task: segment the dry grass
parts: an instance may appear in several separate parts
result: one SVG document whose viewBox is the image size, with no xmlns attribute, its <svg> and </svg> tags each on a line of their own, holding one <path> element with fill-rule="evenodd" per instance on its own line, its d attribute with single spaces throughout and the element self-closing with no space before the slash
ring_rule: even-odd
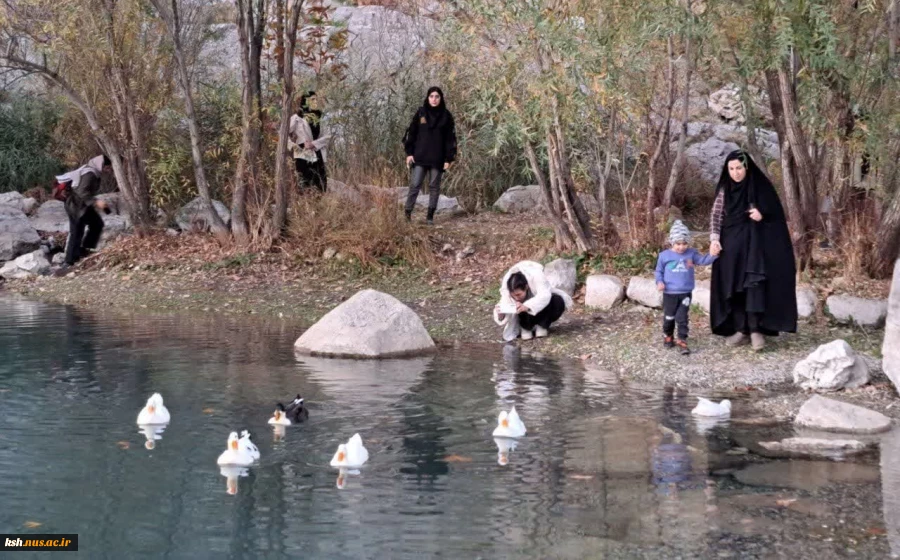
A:
<svg viewBox="0 0 900 560">
<path fill-rule="evenodd" d="M 388 193 L 382 194 L 369 192 L 355 196 L 327 195 L 323 196 L 312 194 L 300 197 L 291 209 L 287 239 L 282 248 L 293 255 L 308 259 L 316 259 L 329 249 L 346 256 L 353 256 L 363 268 L 373 268 L 403 264 L 426 267 L 433 263 L 434 256 L 426 232 L 407 222 L 395 198 Z"/>
</svg>

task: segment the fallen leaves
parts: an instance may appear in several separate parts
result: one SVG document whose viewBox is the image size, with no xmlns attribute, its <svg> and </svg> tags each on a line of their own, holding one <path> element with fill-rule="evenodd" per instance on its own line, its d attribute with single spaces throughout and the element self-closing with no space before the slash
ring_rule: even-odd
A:
<svg viewBox="0 0 900 560">
<path fill-rule="evenodd" d="M 798 501 L 797 500 L 796 498 L 791 498 L 789 499 L 777 499 L 776 501 L 776 505 L 780 507 L 788 507 L 792 504 Z"/>
<path fill-rule="evenodd" d="M 42 526 L 42 523 L 35 521 L 30 520 L 25 522 L 23 525 L 25 528 L 32 529 L 37 528 Z"/>
<path fill-rule="evenodd" d="M 575 474 L 571 474 L 567 477 L 574 480 L 591 480 L 595 477 L 593 475 Z"/>
<path fill-rule="evenodd" d="M 207 414 L 213 414 L 215 411 L 215 409 L 211 408 L 207 407 L 209 408 L 204 408 L 202 411 L 202 413 Z"/>
<path fill-rule="evenodd" d="M 879 536 L 886 535 L 887 533 L 886 529 L 882 527 L 870 527 L 865 529 L 865 531 L 868 535 Z"/>
<path fill-rule="evenodd" d="M 121 450 L 128 450 L 130 447 L 130 443 L 127 441 L 117 441 L 116 444 Z"/>
<path fill-rule="evenodd" d="M 472 462 L 472 458 L 453 454 L 444 457 L 444 461 L 450 463 L 468 463 Z"/>
</svg>

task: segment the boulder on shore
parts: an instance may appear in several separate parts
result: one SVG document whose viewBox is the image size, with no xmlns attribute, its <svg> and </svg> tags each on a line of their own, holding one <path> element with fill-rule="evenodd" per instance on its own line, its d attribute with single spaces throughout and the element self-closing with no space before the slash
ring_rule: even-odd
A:
<svg viewBox="0 0 900 560">
<path fill-rule="evenodd" d="M 699 306 L 704 312 L 710 314 L 711 296 L 710 281 L 706 280 L 696 281 L 695 287 L 692 293 L 692 304 Z"/>
<path fill-rule="evenodd" d="M 796 294 L 798 317 L 803 318 L 808 318 L 815 315 L 817 307 L 817 296 L 815 291 L 811 288 L 798 286 L 796 289 Z"/>
<path fill-rule="evenodd" d="M 530 211 L 540 206 L 542 202 L 542 194 L 538 185 L 530 185 L 526 186 L 514 186 L 505 191 L 493 205 L 494 210 L 506 213 L 517 213 Z"/>
<path fill-rule="evenodd" d="M 557 259 L 544 266 L 544 273 L 552 288 L 558 289 L 566 293 L 570 296 L 574 294 L 577 278 L 576 266 L 574 261 L 569 259 Z"/>
<path fill-rule="evenodd" d="M 37 249 L 40 243 L 40 237 L 23 212 L 18 207 L 0 205 L 0 261 L 9 261 L 29 251 Z"/>
<path fill-rule="evenodd" d="M 872 434 L 887 431 L 891 428 L 891 419 L 880 413 L 858 406 L 816 395 L 811 398 L 804 403 L 794 421 L 796 425 L 831 432 L 866 434 Z"/>
<path fill-rule="evenodd" d="M 791 437 L 780 441 L 760 442 L 761 447 L 777 456 L 808 458 L 841 459 L 866 452 L 872 446 L 857 440 L 798 437 Z"/>
<path fill-rule="evenodd" d="M 633 301 L 647 307 L 661 309 L 663 302 L 663 293 L 657 289 L 656 280 L 639 277 L 632 277 L 629 282 L 627 290 L 627 297 Z"/>
<path fill-rule="evenodd" d="M 176 223 L 181 230 L 187 232 L 197 232 L 202 233 L 210 230 L 210 218 L 201 198 L 197 197 L 177 211 L 175 218 Z M 226 226 L 230 224 L 230 210 L 221 202 L 213 199 L 212 203 L 215 210 Z"/>
<path fill-rule="evenodd" d="M 838 323 L 847 324 L 853 323 L 858 325 L 879 328 L 883 326 L 887 313 L 888 305 L 886 301 L 861 298 L 847 295 L 832 295 L 826 299 L 826 312 L 835 319 Z"/>
<path fill-rule="evenodd" d="M 49 233 L 68 233 L 69 229 L 69 219 L 63 202 L 56 200 L 48 200 L 39 207 L 34 215 L 30 218 L 32 226 L 38 231 Z"/>
<path fill-rule="evenodd" d="M 359 292 L 329 312 L 295 341 L 295 350 L 302 354 L 352 358 L 372 358 L 395 357 L 421 354 L 433 350 L 435 345 L 417 314 L 394 297 L 371 289 Z"/>
<path fill-rule="evenodd" d="M 436 215 L 455 215 L 464 213 L 466 211 L 459 204 L 458 198 L 454 197 L 450 198 L 440 193 L 436 210 Z M 423 185 L 416 199 L 415 208 L 420 210 L 427 209 L 430 201 L 426 186 L 427 185 Z M 409 187 L 397 187 L 395 191 L 397 199 L 400 204 L 405 204 L 409 193 Z"/>
<path fill-rule="evenodd" d="M 883 358 L 882 365 L 885 373 L 893 383 L 896 389 L 900 390 L 900 258 L 895 264 L 888 307 L 882 351 Z"/>
<path fill-rule="evenodd" d="M 858 388 L 869 382 L 869 368 L 865 361 L 843 340 L 837 340 L 820 346 L 806 358 L 796 364 L 793 373 L 794 383 L 806 389 L 811 389 L 831 391 L 846 388 Z"/>
<path fill-rule="evenodd" d="M 614 276 L 606 275 L 591 275 L 586 279 L 585 306 L 608 310 L 622 302 L 625 297 L 625 289 L 624 285 L 620 279 Z"/>
<path fill-rule="evenodd" d="M 22 279 L 49 273 L 51 265 L 42 249 L 39 249 L 30 253 L 20 256 L 14 260 L 6 263 L 0 270 L 0 277 L 7 279 Z"/>
</svg>

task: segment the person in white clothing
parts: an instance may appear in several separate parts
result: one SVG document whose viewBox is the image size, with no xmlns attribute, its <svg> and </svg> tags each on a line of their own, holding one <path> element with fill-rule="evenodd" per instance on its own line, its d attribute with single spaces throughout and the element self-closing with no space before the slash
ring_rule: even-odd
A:
<svg viewBox="0 0 900 560">
<path fill-rule="evenodd" d="M 558 289 L 552 288 L 544 273 L 542 264 L 531 261 L 522 261 L 510 268 L 504 276 L 500 289 L 501 296 L 500 301 L 494 308 L 494 319 L 497 324 L 504 327 L 503 337 L 505 341 L 512 341 L 521 334 L 522 340 L 528 340 L 535 336 L 544 337 L 548 335 L 550 325 L 559 319 L 565 311 L 573 306 L 573 301 L 568 294 Z"/>
<path fill-rule="evenodd" d="M 318 109 L 318 101 L 314 91 L 309 91 L 301 97 L 298 112 L 291 116 L 289 132 L 289 147 L 292 151 L 295 162 L 298 182 L 301 192 L 314 188 L 323 193 L 327 190 L 327 177 L 325 163 L 324 151 L 330 139 L 330 135 L 322 135 L 322 111 Z"/>
</svg>

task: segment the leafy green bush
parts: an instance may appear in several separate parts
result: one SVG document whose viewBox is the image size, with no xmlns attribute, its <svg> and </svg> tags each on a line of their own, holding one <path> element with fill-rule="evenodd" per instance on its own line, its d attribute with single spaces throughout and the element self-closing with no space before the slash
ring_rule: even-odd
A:
<svg viewBox="0 0 900 560">
<path fill-rule="evenodd" d="M 63 170 L 61 162 L 51 153 L 53 141 L 53 132 L 62 112 L 61 108 L 55 103 L 39 97 L 27 97 L 9 93 L 0 98 L 0 192 L 11 191 L 23 191 L 39 185 L 49 185 L 54 175 Z"/>
</svg>

